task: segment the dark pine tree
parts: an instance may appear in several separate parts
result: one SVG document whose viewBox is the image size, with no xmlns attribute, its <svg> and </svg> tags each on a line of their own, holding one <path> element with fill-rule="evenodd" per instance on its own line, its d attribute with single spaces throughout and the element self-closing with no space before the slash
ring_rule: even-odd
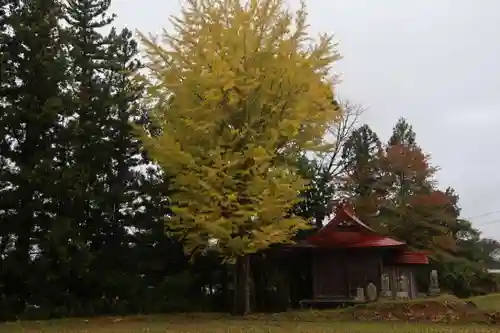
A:
<svg viewBox="0 0 500 333">
<path fill-rule="evenodd" d="M 80 298 L 83 291 L 87 302 L 97 302 L 98 311 L 103 312 L 115 311 L 117 299 L 121 299 L 129 288 L 124 285 L 130 275 L 126 268 L 130 266 L 127 257 L 130 240 L 129 230 L 134 212 L 133 203 L 140 191 L 135 169 L 142 163 L 138 142 L 133 136 L 131 123 L 139 118 L 136 102 L 142 89 L 129 78 L 139 65 L 136 59 L 137 49 L 128 29 L 118 32 L 113 28 L 108 34 L 103 34 L 103 29 L 110 26 L 114 17 L 107 14 L 110 4 L 108 0 L 72 0 L 67 2 L 66 15 L 69 26 L 68 31 L 74 81 L 73 85 L 75 118 L 69 125 L 73 129 L 72 146 L 74 158 L 70 176 L 74 178 L 74 190 L 71 205 L 75 221 L 79 221 L 79 238 L 86 245 L 77 249 L 84 261 L 86 280 L 78 286 Z"/>
<path fill-rule="evenodd" d="M 2 315 L 7 316 L 22 314 L 30 303 L 36 302 L 43 290 L 37 263 L 42 245 L 50 241 L 56 208 L 53 199 L 55 184 L 60 177 L 60 138 L 63 126 L 61 120 L 67 116 L 67 82 L 68 64 L 59 23 L 62 13 L 60 3 L 55 0 L 10 1 L 4 0 L 0 2 L 0 148 L 0 252 L 0 298 L 7 303 L 1 305 L 1 309 L 9 309 Z"/>
<path fill-rule="evenodd" d="M 325 219 L 331 212 L 331 203 L 337 190 L 337 184 L 329 168 L 321 163 L 317 160 L 311 159 L 304 155 L 298 157 L 298 169 L 303 178 L 310 181 L 308 188 L 300 193 L 302 201 L 294 206 L 295 213 L 307 219 L 313 219 L 315 228 L 321 228 Z"/>
<path fill-rule="evenodd" d="M 411 147 L 416 145 L 416 135 L 414 131 L 412 126 L 403 118 L 399 118 L 396 124 L 393 128 L 393 132 L 388 142 L 390 146 L 398 145 L 402 145 Z"/>
<path fill-rule="evenodd" d="M 89 267 L 85 272 L 86 280 L 81 286 L 87 302 L 99 302 L 100 312 L 130 311 L 135 312 L 161 307 L 164 300 L 163 292 L 158 290 L 167 275 L 177 273 L 186 267 L 186 260 L 177 243 L 171 241 L 165 234 L 164 220 L 168 212 L 168 186 L 153 168 L 147 168 L 148 160 L 141 151 L 139 142 L 133 134 L 132 123 L 147 125 L 147 115 L 139 102 L 143 89 L 131 76 L 142 66 L 137 60 L 137 46 L 128 30 L 117 31 L 114 27 L 107 35 L 101 32 L 112 23 L 114 17 L 108 15 L 110 0 L 70 0 L 67 7 L 73 72 L 75 76 L 74 91 L 76 117 L 70 126 L 74 128 L 73 146 L 74 154 L 74 166 L 71 170 L 77 188 L 72 204 L 75 219 L 81 220 L 79 237 L 88 246 L 79 249 L 80 257 L 87 258 L 83 265 Z M 165 251 L 171 255 L 168 259 Z"/>
<path fill-rule="evenodd" d="M 352 132 L 345 144 L 342 152 L 342 156 L 345 162 L 345 173 L 341 189 L 345 196 L 354 203 L 358 215 L 367 221 L 374 220 L 370 218 L 377 214 L 379 208 L 380 200 L 384 196 L 383 175 L 381 171 L 382 145 L 376 133 L 367 125 L 363 125 Z"/>
</svg>

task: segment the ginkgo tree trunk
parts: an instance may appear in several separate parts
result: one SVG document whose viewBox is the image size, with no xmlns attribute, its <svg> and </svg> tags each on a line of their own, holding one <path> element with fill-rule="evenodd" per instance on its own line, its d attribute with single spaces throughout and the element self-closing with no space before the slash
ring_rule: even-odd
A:
<svg viewBox="0 0 500 333">
<path fill-rule="evenodd" d="M 322 34 L 313 40 L 307 32 L 305 4 L 296 11 L 288 10 L 284 0 L 188 0 L 177 17 L 171 19 L 172 29 L 164 32 L 161 39 L 142 37 L 148 73 L 144 79 L 147 90 L 146 104 L 151 108 L 151 118 L 156 120 L 160 134 L 140 133 L 147 152 L 173 179 L 174 194 L 170 198 L 174 207 L 172 216 L 168 218 L 168 229 L 182 241 L 186 252 L 193 254 L 200 253 L 217 242 L 216 247 L 227 260 L 236 262 L 236 296 L 235 313 L 242 314 L 249 312 L 249 255 L 267 248 L 272 244 L 290 242 L 296 231 L 308 227 L 308 222 L 290 212 L 299 199 L 298 194 L 307 184 L 294 168 L 294 156 L 298 151 L 326 149 L 324 134 L 331 123 L 340 120 L 341 110 L 333 104 L 335 77 L 331 75 L 331 67 L 339 57 L 331 36 Z"/>
</svg>

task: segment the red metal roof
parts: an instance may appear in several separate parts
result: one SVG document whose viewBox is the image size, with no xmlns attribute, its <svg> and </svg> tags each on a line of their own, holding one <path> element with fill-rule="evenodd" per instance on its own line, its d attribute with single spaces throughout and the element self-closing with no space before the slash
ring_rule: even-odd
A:
<svg viewBox="0 0 500 333">
<path fill-rule="evenodd" d="M 371 228 L 356 217 L 351 206 L 345 203 L 340 203 L 336 209 L 334 218 L 330 220 L 328 224 L 323 227 L 314 234 L 307 238 L 301 245 L 306 246 L 333 248 L 351 248 L 374 247 L 382 247 L 401 246 L 406 244 L 390 238 L 379 235 Z M 350 223 L 350 227 L 346 228 L 341 226 L 347 222 Z"/>
<path fill-rule="evenodd" d="M 344 209 L 344 213 L 352 220 L 365 229 L 372 232 L 376 232 L 374 230 L 364 223 L 356 216 L 355 217 L 354 213 L 348 210 Z"/>
<path fill-rule="evenodd" d="M 398 252 L 389 263 L 397 265 L 406 264 L 429 264 L 428 252 L 413 252 L 406 249 L 404 242 L 399 241 L 380 235 L 367 225 L 357 218 L 351 206 L 345 203 L 340 203 L 336 209 L 334 218 L 330 220 L 328 224 L 321 228 L 317 232 L 300 242 L 295 246 L 302 247 L 325 248 L 354 248 L 385 247 L 392 247 L 399 248 Z"/>
<path fill-rule="evenodd" d="M 319 232 L 307 238 L 306 242 L 315 247 L 322 247 L 337 248 L 341 247 L 348 248 L 377 247 L 403 246 L 405 243 L 394 240 L 393 239 L 372 233 L 352 232 L 333 231 L 331 232 Z"/>
<path fill-rule="evenodd" d="M 357 225 L 360 230 L 370 231 L 371 232 L 375 232 L 374 230 L 360 220 L 355 214 L 352 206 L 344 202 L 340 202 L 337 206 L 334 213 L 334 217 L 322 228 L 319 230 L 328 229 L 332 227 L 336 227 L 340 223 L 346 221 L 352 221 Z"/>
<path fill-rule="evenodd" d="M 355 243 L 348 246 L 346 247 L 354 247 L 358 248 L 363 247 L 385 247 L 398 246 L 405 245 L 405 243 L 390 238 L 377 235 L 372 236 L 374 237 L 365 237 L 360 240 L 360 241 Z"/>
</svg>

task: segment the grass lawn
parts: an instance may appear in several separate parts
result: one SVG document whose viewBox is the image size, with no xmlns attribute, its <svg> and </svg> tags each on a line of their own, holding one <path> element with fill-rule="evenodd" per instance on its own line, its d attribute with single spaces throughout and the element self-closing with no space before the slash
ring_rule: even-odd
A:
<svg viewBox="0 0 500 333">
<path fill-rule="evenodd" d="M 28 321 L 13 323 L 0 324 L 0 333 L 116 333 L 228 333 L 232 332 L 275 333 L 353 333 L 430 332 L 442 333 L 455 332 L 500 333 L 500 321 L 487 321 L 484 312 L 500 312 L 500 294 L 470 298 L 478 307 L 474 310 L 467 310 L 463 301 L 451 296 L 444 296 L 439 298 L 409 301 L 383 302 L 341 310 L 311 311 L 300 311 L 275 314 L 255 314 L 242 319 L 223 314 L 187 314 L 156 316 L 136 316 L 117 318 L 70 319 L 47 321 Z M 484 324 L 468 324 L 472 322 L 479 322 Z M 447 322 L 457 323 L 447 325 Z"/>
<path fill-rule="evenodd" d="M 483 296 L 479 296 L 471 298 L 469 299 L 472 301 L 478 306 L 478 308 L 484 311 L 500 311 L 500 294 L 498 293 L 493 293 L 495 294 L 491 294 Z"/>
<path fill-rule="evenodd" d="M 456 333 L 463 332 L 491 333 L 496 332 L 500 333 L 500 326 L 470 325 L 466 326 L 454 325 L 423 324 L 385 323 L 371 323 L 353 322 L 349 323 L 333 322 L 316 322 L 253 320 L 234 320 L 227 318 L 211 319 L 164 316 L 166 317 L 143 318 L 145 317 L 127 318 L 120 320 L 109 318 L 85 320 L 80 319 L 37 322 L 9 323 L 0 325 L 0 333 L 33 333 L 37 332 L 46 333 L 144 333 L 200 333 L 204 332 L 209 333 L 249 332 L 258 333 L 313 333 L 317 332 L 326 333 L 360 333 L 423 332 L 434 332 L 439 333 L 452 332 Z"/>
</svg>

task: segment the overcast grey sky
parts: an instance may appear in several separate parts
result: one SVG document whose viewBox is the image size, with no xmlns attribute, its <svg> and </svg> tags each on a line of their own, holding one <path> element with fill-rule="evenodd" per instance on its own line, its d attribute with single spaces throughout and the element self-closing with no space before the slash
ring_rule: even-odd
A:
<svg viewBox="0 0 500 333">
<path fill-rule="evenodd" d="M 461 196 L 462 216 L 468 217 L 497 212 L 472 219 L 487 237 L 500 238 L 500 173 L 495 170 L 499 167 L 500 121 L 500 0 L 307 0 L 311 32 L 334 33 L 339 43 L 339 50 L 343 57 L 335 70 L 342 74 L 343 81 L 338 90 L 341 97 L 369 108 L 361 120 L 371 125 L 383 139 L 387 139 L 397 118 L 404 117 L 414 126 L 418 142 L 424 150 L 432 155 L 432 161 L 441 168 L 438 179 L 442 187 L 453 186 Z M 115 0 L 112 9 L 118 16 L 116 25 L 146 32 L 157 33 L 168 26 L 169 15 L 179 13 L 178 0 Z M 297 7 L 300 0 L 288 0 L 292 7 Z"/>
</svg>

